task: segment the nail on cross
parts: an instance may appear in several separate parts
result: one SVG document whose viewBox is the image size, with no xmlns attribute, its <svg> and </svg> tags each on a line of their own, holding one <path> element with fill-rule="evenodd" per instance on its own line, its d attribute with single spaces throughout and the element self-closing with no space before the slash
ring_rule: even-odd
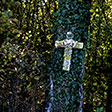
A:
<svg viewBox="0 0 112 112">
<path fill-rule="evenodd" d="M 63 70 L 68 71 L 70 70 L 71 61 L 72 49 L 73 48 L 78 49 L 82 49 L 83 48 L 83 44 L 84 43 L 75 41 L 72 39 L 74 36 L 72 32 L 67 32 L 67 36 L 66 34 L 67 39 L 59 41 L 55 41 L 55 47 L 57 48 L 61 47 L 66 49 L 64 50 L 64 54 L 63 58 L 64 56 Z"/>
</svg>

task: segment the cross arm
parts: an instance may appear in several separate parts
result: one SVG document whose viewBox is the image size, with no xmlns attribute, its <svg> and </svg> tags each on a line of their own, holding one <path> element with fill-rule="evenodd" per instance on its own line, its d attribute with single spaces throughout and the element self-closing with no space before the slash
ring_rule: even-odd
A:
<svg viewBox="0 0 112 112">
<path fill-rule="evenodd" d="M 66 40 L 56 41 L 55 42 L 55 47 L 58 48 L 60 47 L 65 48 L 69 48 L 82 49 L 83 48 L 83 44 L 84 43 L 75 41 L 72 39 L 64 39 Z"/>
<path fill-rule="evenodd" d="M 63 40 L 59 41 L 55 41 L 55 47 L 58 48 L 63 46 Z"/>
<path fill-rule="evenodd" d="M 82 49 L 83 47 L 83 43 L 81 42 L 73 41 L 75 42 L 75 46 L 72 48 L 78 49 Z"/>
</svg>

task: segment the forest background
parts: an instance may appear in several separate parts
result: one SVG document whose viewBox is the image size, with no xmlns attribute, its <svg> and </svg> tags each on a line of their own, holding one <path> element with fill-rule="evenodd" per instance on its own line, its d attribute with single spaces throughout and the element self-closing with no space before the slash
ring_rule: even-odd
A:
<svg viewBox="0 0 112 112">
<path fill-rule="evenodd" d="M 46 92 L 50 85 L 46 84 L 49 79 L 50 78 L 46 75 L 47 71 L 47 67 L 50 62 L 51 51 L 52 45 L 52 31 L 54 14 L 59 10 L 58 5 L 58 0 L 1 0 L 0 3 L 0 63 L 0 109 L 4 112 L 10 112 L 15 111 L 22 112 L 26 111 L 31 112 L 40 111 L 44 111 L 46 102 L 45 99 L 47 93 Z M 92 0 L 92 6 L 90 10 L 91 14 L 90 25 L 88 29 L 88 35 L 89 33 L 87 44 L 87 48 L 85 56 L 86 56 L 85 65 L 86 70 L 84 80 L 84 96 L 83 100 L 84 100 L 83 108 L 84 112 L 102 112 L 100 111 L 108 112 L 112 112 L 112 74 L 111 70 L 112 66 L 112 10 L 112 0 Z M 79 0 L 80 3 L 83 3 L 83 0 Z"/>
</svg>

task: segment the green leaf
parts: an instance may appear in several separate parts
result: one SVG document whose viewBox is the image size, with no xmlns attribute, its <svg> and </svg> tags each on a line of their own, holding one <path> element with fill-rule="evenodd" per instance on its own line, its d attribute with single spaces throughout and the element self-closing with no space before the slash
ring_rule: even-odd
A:
<svg viewBox="0 0 112 112">
<path fill-rule="evenodd" d="M 97 108 L 96 112 L 102 112 L 103 111 L 103 107 L 99 107 L 101 108 Z"/>
</svg>

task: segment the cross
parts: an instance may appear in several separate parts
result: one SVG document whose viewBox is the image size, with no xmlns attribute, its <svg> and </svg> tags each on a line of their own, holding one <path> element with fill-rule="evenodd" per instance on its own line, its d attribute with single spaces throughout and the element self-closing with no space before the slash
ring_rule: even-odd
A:
<svg viewBox="0 0 112 112">
<path fill-rule="evenodd" d="M 58 48 L 60 47 L 65 48 L 63 58 L 64 56 L 63 70 L 66 71 L 70 71 L 71 60 L 72 52 L 72 48 L 78 49 L 82 49 L 83 48 L 83 44 L 84 43 L 75 41 L 72 39 L 74 36 L 72 32 L 67 32 L 67 36 L 66 34 L 67 39 L 63 40 L 55 41 L 55 47 Z"/>
</svg>

